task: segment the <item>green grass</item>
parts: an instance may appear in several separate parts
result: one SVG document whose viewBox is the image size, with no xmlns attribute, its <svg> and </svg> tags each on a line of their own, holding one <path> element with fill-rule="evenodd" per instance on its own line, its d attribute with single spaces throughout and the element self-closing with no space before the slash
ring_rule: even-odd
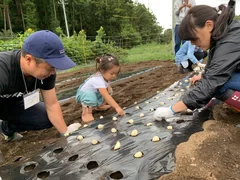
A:
<svg viewBox="0 0 240 180">
<path fill-rule="evenodd" d="M 121 58 L 121 61 L 124 62 L 130 62 L 128 63 L 135 62 L 143 61 L 156 60 L 165 60 L 174 59 L 174 55 L 172 53 L 172 44 L 168 44 L 164 45 L 163 44 L 151 43 L 152 44 L 147 44 L 138 46 L 128 50 L 128 56 Z"/>
<path fill-rule="evenodd" d="M 174 56 L 172 52 L 172 44 L 167 44 L 163 45 L 163 44 L 152 43 L 150 44 L 140 45 L 128 50 L 128 55 L 124 57 L 121 57 L 121 62 L 128 63 L 133 63 L 142 61 L 157 60 L 173 60 L 174 58 Z M 91 63 L 86 65 L 79 65 L 73 68 L 67 70 L 61 71 L 57 72 L 59 73 L 64 72 L 70 72 L 78 70 L 78 69 L 87 67 L 95 65 L 95 61 Z"/>
<path fill-rule="evenodd" d="M 61 73 L 72 72 L 78 70 L 82 68 L 86 68 L 91 66 L 95 66 L 96 65 L 95 62 L 93 62 L 88 64 L 84 65 L 86 64 L 78 65 L 70 69 L 64 70 L 58 70 L 57 73 Z"/>
</svg>

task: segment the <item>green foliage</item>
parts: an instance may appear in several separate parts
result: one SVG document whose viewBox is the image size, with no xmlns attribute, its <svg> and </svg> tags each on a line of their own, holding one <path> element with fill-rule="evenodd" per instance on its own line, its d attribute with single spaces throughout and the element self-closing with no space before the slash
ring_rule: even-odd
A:
<svg viewBox="0 0 240 180">
<path fill-rule="evenodd" d="M 235 17 L 236 20 L 240 20 L 240 15 L 238 15 L 236 16 Z"/>
<path fill-rule="evenodd" d="M 172 29 L 168 29 L 164 31 L 164 34 L 161 34 L 160 37 L 159 43 L 164 44 L 169 44 L 172 40 Z"/>
<path fill-rule="evenodd" d="M 86 36 L 84 31 L 83 30 L 76 34 L 76 32 L 69 38 L 66 37 L 62 38 L 67 54 L 72 60 L 78 64 L 82 64 L 82 63 L 86 64 L 89 59 L 94 56 L 94 54 L 91 49 L 90 47 L 91 47 L 92 42 L 88 40 L 86 40 Z"/>
<path fill-rule="evenodd" d="M 109 53 L 113 54 L 120 57 L 121 56 L 127 53 L 126 52 L 126 51 L 121 48 L 119 48 L 115 46 L 115 42 L 109 41 L 104 42 L 103 39 L 106 34 L 103 28 L 104 27 L 99 27 L 101 28 L 97 31 L 97 35 L 95 41 L 92 42 L 92 48 L 91 46 L 92 52 L 93 52 L 95 56 L 100 56 Z"/>
<path fill-rule="evenodd" d="M 130 48 L 136 45 L 139 45 L 141 43 L 142 39 L 140 33 L 138 32 L 137 31 L 131 24 L 123 24 L 122 27 L 121 38 L 122 36 L 122 47 Z"/>
<path fill-rule="evenodd" d="M 51 22 L 50 29 L 51 30 L 55 33 L 57 34 L 57 31 L 56 31 L 59 26 L 60 29 L 60 24 L 59 20 L 54 20 Z"/>
<path fill-rule="evenodd" d="M 31 0 L 24 0 L 23 3 L 24 19 L 26 23 L 26 28 L 31 28 L 35 30 L 39 29 L 38 28 L 37 23 L 38 25 L 38 19 L 35 17 L 37 17 L 36 4 Z"/>
<path fill-rule="evenodd" d="M 121 56 L 120 58 L 120 62 L 123 63 L 133 63 L 146 61 L 153 60 L 168 60 L 172 62 L 174 58 L 174 56 L 172 53 L 172 44 L 164 44 L 149 43 L 151 44 L 146 44 L 134 47 L 134 48 L 127 50 L 126 51 L 126 56 Z M 75 71 L 80 68 L 85 67 L 93 66 L 94 64 L 95 63 L 91 63 L 87 64 L 82 64 L 73 68 L 67 70 L 62 72 L 68 72 Z"/>
<path fill-rule="evenodd" d="M 61 37 L 66 37 L 66 36 L 63 32 L 62 28 L 59 26 L 55 29 L 55 33 Z"/>
<path fill-rule="evenodd" d="M 15 38 L 10 39 L 8 38 L 0 41 L 0 51 L 9 51 L 15 49 L 21 49 L 23 42 L 28 36 L 34 32 L 30 27 L 29 29 L 22 34 L 17 34 Z"/>
<path fill-rule="evenodd" d="M 95 55 L 96 54 L 98 56 L 102 55 L 102 54 L 106 53 L 107 47 L 107 45 L 103 43 L 103 42 L 102 38 L 106 35 L 104 30 L 102 26 L 101 26 L 99 30 L 97 31 L 97 35 L 95 41 L 93 41 L 92 46 L 91 48 Z"/>
<path fill-rule="evenodd" d="M 103 40 L 109 41 L 121 44 L 124 47 L 130 48 L 134 46 L 154 41 L 158 41 L 163 28 L 156 23 L 156 18 L 143 4 L 135 3 L 131 0 L 66 0 L 65 6 L 68 25 L 70 35 L 72 35 L 76 32 L 85 31 L 87 37 L 94 37 L 90 40 L 96 40 L 93 38 L 97 35 L 96 31 L 101 27 L 104 27 L 105 33 Z M 31 28 L 35 30 L 46 29 L 52 30 L 63 37 L 66 32 L 65 19 L 62 4 L 55 0 L 7 0 L 3 3 L 7 3 L 9 8 L 13 30 L 14 33 L 24 32 L 26 28 Z M 3 14 L 0 17 L 0 29 L 6 29 L 3 25 L 5 20 Z M 108 37 L 111 36 L 118 37 L 118 42 L 112 37 Z M 59 26 L 62 31 L 57 31 Z"/>
<path fill-rule="evenodd" d="M 127 51 L 128 55 L 120 59 L 124 62 L 135 62 L 153 60 L 170 60 L 174 59 L 174 57 L 172 53 L 172 44 L 165 44 L 165 45 L 154 43 L 149 43 L 151 44 L 146 44 L 138 46 L 135 47 Z"/>
<path fill-rule="evenodd" d="M 12 33 L 9 29 L 5 31 L 3 28 L 2 31 L 0 33 L 0 37 L 3 38 L 7 38 L 11 37 Z"/>
<path fill-rule="evenodd" d="M 56 28 L 56 32 L 61 35 L 60 36 L 64 45 L 67 55 L 77 64 L 86 64 L 91 62 L 98 56 L 100 56 L 104 54 L 109 53 L 113 54 L 119 57 L 123 55 L 126 55 L 126 51 L 121 48 L 115 46 L 115 43 L 110 41 L 105 42 L 101 39 L 105 36 L 105 32 L 102 26 L 97 32 L 96 40 L 94 41 L 87 40 L 87 37 L 85 31 L 83 30 L 78 33 L 78 35 L 75 31 L 72 36 L 68 38 L 64 35 L 60 27 Z M 28 30 L 23 33 L 24 34 L 19 33 L 16 38 L 8 40 L 2 41 L 0 41 L 0 51 L 3 51 L 16 49 L 20 49 L 22 46 L 23 41 L 31 34 L 35 31 L 29 28 Z"/>
<path fill-rule="evenodd" d="M 111 53 L 119 57 L 126 54 L 126 51 L 121 48 L 115 46 L 114 42 L 109 41 L 107 42 L 103 42 L 102 38 L 105 36 L 105 32 L 103 28 L 102 26 L 97 32 L 97 35 L 95 41 L 86 40 L 88 39 L 84 30 L 81 31 L 77 34 L 75 31 L 73 34 L 70 38 L 68 38 L 64 36 L 62 38 L 67 54 L 72 60 L 78 64 L 86 64 L 91 62 L 98 56 L 100 56 L 106 53 Z M 58 32 L 62 33 L 58 27 Z"/>
</svg>

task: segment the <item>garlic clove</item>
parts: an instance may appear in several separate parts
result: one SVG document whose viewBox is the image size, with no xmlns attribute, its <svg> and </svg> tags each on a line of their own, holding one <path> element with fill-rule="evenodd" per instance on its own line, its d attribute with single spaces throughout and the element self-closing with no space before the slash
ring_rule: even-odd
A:
<svg viewBox="0 0 240 180">
<path fill-rule="evenodd" d="M 119 141 L 118 140 L 113 149 L 116 150 L 120 149 L 121 145 Z"/>
<path fill-rule="evenodd" d="M 134 137 L 138 135 L 138 132 L 135 128 L 131 133 L 130 135 Z"/>
<path fill-rule="evenodd" d="M 143 157 L 143 153 L 140 151 L 134 154 L 135 159 L 136 158 L 139 158 Z"/>
</svg>

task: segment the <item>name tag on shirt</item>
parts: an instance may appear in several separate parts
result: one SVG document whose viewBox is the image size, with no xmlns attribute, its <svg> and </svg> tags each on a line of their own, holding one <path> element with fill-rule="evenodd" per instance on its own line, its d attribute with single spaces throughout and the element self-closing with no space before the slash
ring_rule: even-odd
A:
<svg viewBox="0 0 240 180">
<path fill-rule="evenodd" d="M 37 89 L 23 96 L 24 100 L 24 108 L 25 110 L 28 109 L 28 108 L 33 106 L 39 102 L 40 102 L 40 100 L 39 89 Z"/>
</svg>

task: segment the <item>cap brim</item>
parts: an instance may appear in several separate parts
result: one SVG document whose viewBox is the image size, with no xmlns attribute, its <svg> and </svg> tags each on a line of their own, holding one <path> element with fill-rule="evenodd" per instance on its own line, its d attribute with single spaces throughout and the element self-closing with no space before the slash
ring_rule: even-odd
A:
<svg viewBox="0 0 240 180">
<path fill-rule="evenodd" d="M 64 70 L 69 69 L 75 66 L 77 65 L 69 58 L 69 57 L 65 55 L 64 57 L 59 58 L 43 59 L 47 62 L 52 66 L 57 69 Z"/>
</svg>

